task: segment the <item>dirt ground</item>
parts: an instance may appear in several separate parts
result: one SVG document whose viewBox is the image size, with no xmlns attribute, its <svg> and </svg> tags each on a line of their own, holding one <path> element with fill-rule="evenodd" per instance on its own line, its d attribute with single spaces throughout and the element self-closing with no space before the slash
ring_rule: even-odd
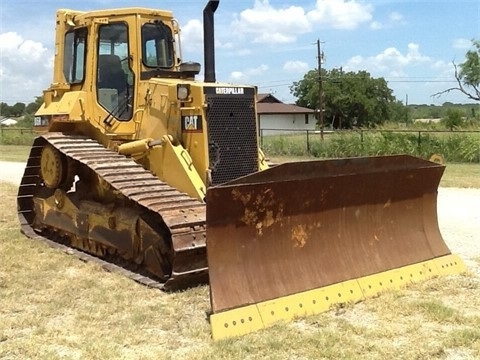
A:
<svg viewBox="0 0 480 360">
<path fill-rule="evenodd" d="M 479 262 L 473 260 L 480 258 L 480 189 L 476 188 L 439 188 L 438 195 L 438 217 L 439 227 L 445 241 L 452 252 L 460 255 L 464 260 L 470 270 L 480 275 L 480 269 Z M 23 174 L 25 163 L 9 162 L 0 161 L 0 180 L 18 184 Z"/>
<path fill-rule="evenodd" d="M 469 269 L 480 275 L 480 268 L 478 261 L 474 262 L 471 260 L 480 258 L 480 189 L 450 188 L 440 188 L 438 194 L 437 208 L 439 227 L 443 237 L 452 252 L 461 255 Z"/>
</svg>

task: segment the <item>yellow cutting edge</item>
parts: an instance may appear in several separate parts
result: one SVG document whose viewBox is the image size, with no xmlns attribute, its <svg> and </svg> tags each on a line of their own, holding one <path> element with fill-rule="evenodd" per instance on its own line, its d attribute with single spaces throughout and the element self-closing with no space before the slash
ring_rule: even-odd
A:
<svg viewBox="0 0 480 360">
<path fill-rule="evenodd" d="M 462 259 L 457 255 L 452 254 L 430 260 L 379 273 L 342 282 L 328 286 L 278 298 L 213 314 L 210 317 L 213 340 L 219 340 L 246 334 L 262 329 L 283 321 L 288 322 L 295 319 L 326 312 L 336 305 L 344 303 L 355 303 L 375 296 L 387 290 L 397 290 L 413 283 L 418 283 L 437 276 L 453 275 L 466 272 L 466 267 Z"/>
</svg>

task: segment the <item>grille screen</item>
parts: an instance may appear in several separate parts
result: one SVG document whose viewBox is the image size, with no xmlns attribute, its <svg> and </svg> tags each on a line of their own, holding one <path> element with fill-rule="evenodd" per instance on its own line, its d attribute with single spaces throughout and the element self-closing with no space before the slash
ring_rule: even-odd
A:
<svg viewBox="0 0 480 360">
<path fill-rule="evenodd" d="M 212 181 L 212 185 L 217 185 L 237 178 L 258 171 L 258 151 L 254 97 L 242 95 L 241 96 L 229 95 L 207 95 L 206 98 L 208 106 L 207 111 L 207 116 L 209 148 L 209 159 Z"/>
</svg>

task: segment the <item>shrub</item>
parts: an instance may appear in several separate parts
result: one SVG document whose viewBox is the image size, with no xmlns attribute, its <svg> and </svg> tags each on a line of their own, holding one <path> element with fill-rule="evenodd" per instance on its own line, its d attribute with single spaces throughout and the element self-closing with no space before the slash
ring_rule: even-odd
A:
<svg viewBox="0 0 480 360">
<path fill-rule="evenodd" d="M 448 108 L 450 109 L 447 109 L 446 115 L 442 120 L 441 122 L 443 123 L 445 127 L 451 130 L 461 127 L 463 121 L 462 117 L 464 114 L 461 110 L 452 108 Z"/>
<path fill-rule="evenodd" d="M 332 134 L 326 134 L 323 142 L 319 136 L 309 136 L 309 150 L 308 152 L 306 137 L 297 136 L 265 136 L 263 140 L 265 152 L 269 155 L 296 156 L 310 155 L 320 158 L 333 158 L 403 154 L 408 154 L 428 159 L 433 154 L 442 154 L 447 161 L 454 162 L 480 162 L 480 133 L 450 132 L 446 131 L 440 132 L 414 131 L 408 132 L 379 130 L 377 131 L 339 131 Z"/>
</svg>

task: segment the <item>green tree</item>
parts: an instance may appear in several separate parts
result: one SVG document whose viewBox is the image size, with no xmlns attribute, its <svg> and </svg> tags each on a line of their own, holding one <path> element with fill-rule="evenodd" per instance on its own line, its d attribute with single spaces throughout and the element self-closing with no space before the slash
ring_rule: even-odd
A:
<svg viewBox="0 0 480 360">
<path fill-rule="evenodd" d="M 457 86 L 445 90 L 432 95 L 435 96 L 439 96 L 454 90 L 459 91 L 466 95 L 469 98 L 480 102 L 480 40 L 472 40 L 473 50 L 467 51 L 464 62 L 458 66 L 453 61 L 453 65 L 455 70 L 455 77 L 457 82 Z"/>
<path fill-rule="evenodd" d="M 442 123 L 450 130 L 452 130 L 462 125 L 463 121 L 462 117 L 463 117 L 464 113 L 460 110 L 456 108 L 448 108 L 446 112 L 446 116 L 442 119 Z"/>
<path fill-rule="evenodd" d="M 11 107 L 11 115 L 14 116 L 18 117 L 24 114 L 26 106 L 24 103 L 18 102 Z"/>
<path fill-rule="evenodd" d="M 401 101 L 397 100 L 397 101 L 392 102 L 389 107 L 390 115 L 390 120 L 395 121 L 393 122 L 411 123 L 412 121 L 412 115 L 409 109 L 409 107 L 405 106 Z"/>
<path fill-rule="evenodd" d="M 38 109 L 38 107 L 36 103 L 35 102 L 31 102 L 26 106 L 25 111 L 26 114 L 34 114 Z"/>
<path fill-rule="evenodd" d="M 294 82 L 292 86 L 290 86 L 290 92 L 297 97 L 296 104 L 300 106 L 306 107 L 312 109 L 318 108 L 319 102 L 318 70 L 311 70 L 304 75 L 303 79 L 297 82 Z M 326 76 L 325 70 L 322 70 L 322 77 Z"/>
<path fill-rule="evenodd" d="M 35 113 L 40 107 L 43 103 L 43 96 L 38 96 L 35 101 L 28 104 L 25 109 L 25 113 L 28 114 L 35 114 Z"/>
<path fill-rule="evenodd" d="M 333 69 L 329 71 L 322 69 L 322 84 L 324 96 L 324 121 L 338 128 L 365 127 L 374 126 L 390 119 L 393 114 L 391 107 L 395 102 L 395 98 L 392 94 L 392 90 L 388 88 L 386 81 L 382 78 L 374 79 L 367 71 L 351 72 L 344 72 L 340 69 Z M 293 83 L 290 89 L 291 93 L 298 98 L 297 105 L 315 109 L 319 108 L 319 76 L 317 70 L 311 70 L 304 75 L 302 80 Z"/>
<path fill-rule="evenodd" d="M 0 102 L 0 115 L 4 117 L 8 117 L 12 115 L 11 110 L 11 106 L 10 106 L 6 103 L 2 102 L 1 104 Z"/>
</svg>

